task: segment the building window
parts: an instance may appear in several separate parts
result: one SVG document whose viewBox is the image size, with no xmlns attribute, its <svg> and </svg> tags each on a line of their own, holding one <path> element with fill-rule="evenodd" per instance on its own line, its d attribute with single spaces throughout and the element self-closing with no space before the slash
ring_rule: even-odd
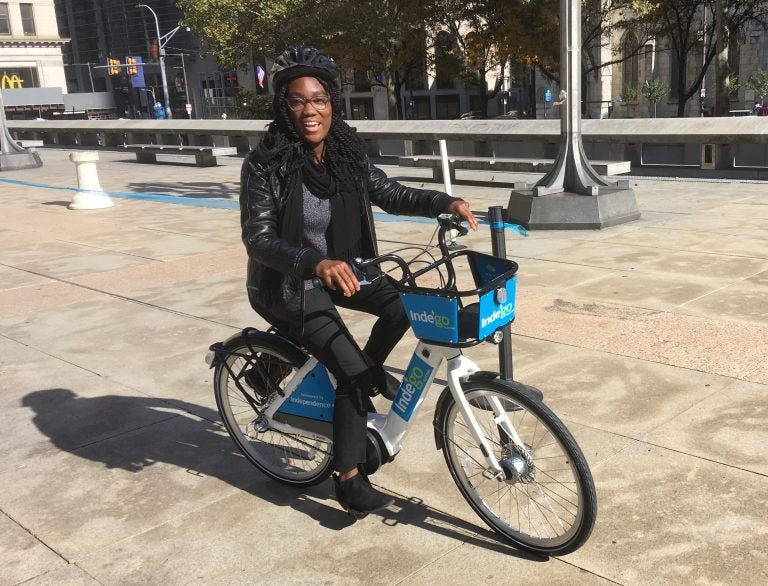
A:
<svg viewBox="0 0 768 586">
<path fill-rule="evenodd" d="M 368 70 L 362 69 L 355 69 L 353 73 L 354 87 L 354 91 L 361 92 L 370 91 L 371 87 L 370 74 Z"/>
<path fill-rule="evenodd" d="M 0 3 L 0 35 L 10 35 L 11 33 L 9 15 L 8 7 L 8 3 Z"/>
<path fill-rule="evenodd" d="M 429 96 L 408 96 L 406 104 L 406 108 L 407 118 L 412 119 L 431 119 L 431 115 L 430 100 Z"/>
<path fill-rule="evenodd" d="M 436 119 L 455 119 L 459 117 L 460 113 L 460 100 L 458 95 L 440 95 L 436 97 Z"/>
<path fill-rule="evenodd" d="M 373 98 L 350 98 L 351 119 L 356 120 L 372 120 L 375 118 L 374 113 L 374 107 Z"/>
<path fill-rule="evenodd" d="M 670 91 L 670 98 L 675 99 L 679 98 L 678 91 L 678 77 L 680 69 L 680 65 L 675 50 L 670 48 L 669 53 L 669 69 Z"/>
<path fill-rule="evenodd" d="M 639 69 L 638 42 L 636 37 L 632 32 L 628 32 L 625 36 L 622 42 L 622 58 L 624 58 L 622 72 L 622 89 L 631 88 L 637 89 L 639 77 Z"/>
<path fill-rule="evenodd" d="M 33 9 L 33 5 L 30 3 L 21 3 L 20 6 L 23 34 L 26 36 L 35 36 L 36 32 Z"/>
<path fill-rule="evenodd" d="M 728 49 L 728 58 L 729 72 L 732 80 L 740 75 L 741 47 L 743 40 L 739 35 L 734 34 L 729 38 Z"/>
<path fill-rule="evenodd" d="M 40 87 L 36 68 L 20 67 L 0 67 L 0 87 L 10 89 L 16 89 Z"/>
</svg>

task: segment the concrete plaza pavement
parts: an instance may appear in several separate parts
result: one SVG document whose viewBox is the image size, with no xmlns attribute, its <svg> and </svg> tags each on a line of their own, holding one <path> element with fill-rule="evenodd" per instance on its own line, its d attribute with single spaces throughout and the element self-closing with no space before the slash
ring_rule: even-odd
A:
<svg viewBox="0 0 768 586">
<path fill-rule="evenodd" d="M 551 231 L 507 236 L 508 254 L 520 263 L 518 318 L 513 326 L 515 378 L 543 389 L 546 401 L 575 434 L 592 467 L 599 499 L 597 526 L 585 547 L 563 558 L 540 559 L 519 552 L 491 534 L 460 496 L 432 439 L 431 419 L 438 389 L 432 389 L 401 455 L 372 478 L 397 499 L 390 511 L 353 523 L 335 502 L 331 481 L 302 492 L 268 480 L 239 456 L 217 419 L 210 372 L 202 360 L 208 346 L 248 325 L 264 325 L 249 309 L 244 290 L 245 261 L 236 206 L 240 159 L 224 157 L 216 169 L 174 164 L 141 165 L 124 154 L 102 151 L 98 168 L 102 187 L 115 195 L 113 209 L 68 211 L 77 181 L 66 150 L 43 150 L 44 168 L 0 173 L 0 436 L 4 445 L 0 466 L 0 584 L 610 584 L 766 584 L 768 574 L 768 184 L 634 180 L 641 220 L 601 231 Z M 376 225 L 383 249 L 425 245 L 432 235 L 432 225 L 381 216 Z M 508 187 L 453 186 L 478 211 L 507 203 Z M 468 352 L 481 364 L 494 368 L 497 347 L 482 345 Z M 479 250 L 490 251 L 489 229 L 485 226 L 464 241 Z M 402 369 L 412 346 L 408 336 L 394 354 L 390 366 Z M 363 339 L 373 320 L 347 313 L 354 332 Z M 384 167 L 391 176 L 418 171 Z"/>
</svg>

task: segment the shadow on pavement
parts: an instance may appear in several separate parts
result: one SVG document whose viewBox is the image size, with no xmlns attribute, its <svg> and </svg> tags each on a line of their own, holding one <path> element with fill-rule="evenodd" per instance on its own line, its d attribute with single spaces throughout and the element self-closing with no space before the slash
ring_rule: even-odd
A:
<svg viewBox="0 0 768 586">
<path fill-rule="evenodd" d="M 128 183 L 125 190 L 141 193 L 146 193 L 163 194 L 195 198 L 215 198 L 236 199 L 239 195 L 239 182 L 234 181 L 212 182 L 185 182 L 176 180 L 165 182 L 142 182 Z"/>
<path fill-rule="evenodd" d="M 28 393 L 21 403 L 34 411 L 33 422 L 55 447 L 85 459 L 101 463 L 108 469 L 118 468 L 133 473 L 139 473 L 156 463 L 167 463 L 184 469 L 192 474 L 217 478 L 277 506 L 288 506 L 312 518 L 322 526 L 334 530 L 342 530 L 356 521 L 342 511 L 336 503 L 330 480 L 309 488 L 293 488 L 271 480 L 253 468 L 235 447 L 221 424 L 217 411 L 175 399 L 114 395 L 83 397 L 66 388 L 51 388 Z M 378 515 L 386 526 L 411 525 L 432 533 L 493 551 L 535 561 L 547 559 L 514 549 L 490 531 L 427 505 L 419 498 L 398 497 L 394 506 Z"/>
</svg>

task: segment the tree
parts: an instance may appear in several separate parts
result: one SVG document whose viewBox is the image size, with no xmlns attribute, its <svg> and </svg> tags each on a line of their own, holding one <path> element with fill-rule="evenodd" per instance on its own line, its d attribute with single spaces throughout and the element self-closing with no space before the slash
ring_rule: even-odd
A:
<svg viewBox="0 0 768 586">
<path fill-rule="evenodd" d="M 631 9 L 637 6 L 637 0 L 584 0 L 582 8 L 582 71 L 585 85 L 591 78 L 598 82 L 601 71 L 645 53 L 649 42 L 653 37 L 653 31 L 646 22 L 637 18 Z M 505 31 L 502 43 L 511 60 L 530 68 L 537 68 L 545 77 L 558 84 L 560 51 L 559 28 L 560 0 L 519 0 L 515 2 L 504 2 L 503 19 Z M 622 43 L 620 47 L 614 48 L 609 59 L 605 60 L 603 49 L 610 45 L 616 31 L 632 31 L 632 43 Z M 638 79 L 626 84 L 633 87 L 642 80 Z M 587 88 L 583 87 L 582 94 L 587 96 Z"/>
<path fill-rule="evenodd" d="M 502 84 L 498 83 L 490 91 L 486 79 L 490 72 L 503 70 L 508 56 L 500 50 L 500 32 L 503 28 L 503 21 L 499 14 L 502 2 L 490 0 L 469 3 L 464 0 L 444 0 L 431 3 L 430 7 L 429 18 L 433 34 L 438 35 L 440 31 L 447 31 L 453 41 L 450 49 L 436 53 L 435 63 L 441 70 L 458 78 L 467 86 L 475 89 L 479 95 L 479 103 L 483 117 L 487 115 L 488 101 L 499 93 Z M 440 43 L 434 42 L 434 47 L 439 47 Z"/>
<path fill-rule="evenodd" d="M 253 55 L 276 55 L 287 47 L 300 41 L 305 31 L 306 21 L 303 17 L 304 12 L 319 4 L 320 0 L 253 0 L 247 3 L 236 0 L 178 0 L 178 5 L 184 13 L 183 24 L 190 26 L 202 40 L 204 53 L 214 54 L 221 67 L 234 68 L 251 63 Z"/>
<path fill-rule="evenodd" d="M 667 0 L 660 2 L 648 0 L 638 0 L 633 4 L 634 16 L 652 31 L 656 37 L 667 39 L 671 56 L 677 73 L 674 83 L 678 101 L 678 116 L 684 116 L 687 102 L 700 90 L 705 75 L 717 52 L 717 39 L 714 14 L 716 0 Z M 736 34 L 752 22 L 768 23 L 768 0 L 722 0 L 723 19 L 719 24 L 721 43 L 727 44 L 724 31 L 730 36 Z M 694 72 L 692 80 L 688 78 L 689 69 Z"/>
<path fill-rule="evenodd" d="M 222 67 L 237 67 L 252 63 L 255 55 L 276 56 L 287 47 L 301 43 L 315 45 L 333 56 L 341 66 L 368 71 L 371 84 L 387 87 L 391 118 L 402 118 L 401 91 L 409 73 L 423 60 L 425 11 L 418 2 L 399 0 L 255 0 L 251 2 L 236 0 L 178 0 L 184 14 L 184 24 L 190 25 L 203 40 L 206 52 L 214 54 Z"/>
<path fill-rule="evenodd" d="M 756 92 L 762 106 L 765 106 L 766 102 L 766 95 L 768 95 L 768 71 L 764 70 L 758 70 L 753 72 L 748 81 L 747 85 Z"/>
<path fill-rule="evenodd" d="M 636 0 L 588 0 L 583 7 L 582 48 L 584 65 L 583 70 L 585 75 L 592 73 L 596 78 L 602 69 L 618 64 L 645 53 L 654 33 L 645 21 L 634 16 L 632 8 L 638 5 Z M 600 54 L 615 32 L 631 32 L 633 43 L 622 43 L 620 47 L 614 48 L 612 58 L 607 61 L 602 59 Z"/>
<path fill-rule="evenodd" d="M 657 105 L 669 92 L 669 87 L 661 81 L 657 79 L 650 81 L 646 81 L 642 91 L 648 100 L 653 106 L 653 117 L 657 118 Z"/>
<path fill-rule="evenodd" d="M 244 88 L 238 88 L 233 96 L 235 105 L 233 113 L 237 119 L 270 119 L 272 115 L 272 97 L 264 95 L 258 95 Z"/>
<path fill-rule="evenodd" d="M 310 17 L 321 31 L 321 40 L 319 44 L 344 66 L 368 72 L 369 83 L 386 87 L 390 118 L 404 119 L 402 105 L 402 90 L 413 71 L 421 69 L 430 41 L 426 33 L 429 11 L 422 3 L 402 0 L 331 0 L 323 3 Z"/>
</svg>

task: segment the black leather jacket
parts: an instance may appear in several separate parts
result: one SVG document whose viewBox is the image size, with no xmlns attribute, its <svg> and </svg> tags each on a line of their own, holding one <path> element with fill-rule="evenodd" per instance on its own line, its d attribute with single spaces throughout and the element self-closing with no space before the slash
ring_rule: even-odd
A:
<svg viewBox="0 0 768 586">
<path fill-rule="evenodd" d="M 246 159 L 242 167 L 240 200 L 242 237 L 249 256 L 247 278 L 249 301 L 256 312 L 285 333 L 297 337 L 301 337 L 303 325 L 304 280 L 312 277 L 316 266 L 324 257 L 314 249 L 292 245 L 282 238 L 287 222 L 295 221 L 302 222 L 303 218 L 284 218 L 287 198 L 284 166 L 269 173 L 267 164 L 259 161 L 252 152 Z M 369 163 L 367 175 L 359 180 L 359 192 L 362 199 L 363 221 L 363 255 L 370 258 L 378 253 L 371 204 L 375 204 L 387 212 L 399 215 L 417 215 L 434 217 L 446 211 L 449 205 L 458 199 L 441 192 L 410 188 L 388 179 L 384 173 Z"/>
</svg>

